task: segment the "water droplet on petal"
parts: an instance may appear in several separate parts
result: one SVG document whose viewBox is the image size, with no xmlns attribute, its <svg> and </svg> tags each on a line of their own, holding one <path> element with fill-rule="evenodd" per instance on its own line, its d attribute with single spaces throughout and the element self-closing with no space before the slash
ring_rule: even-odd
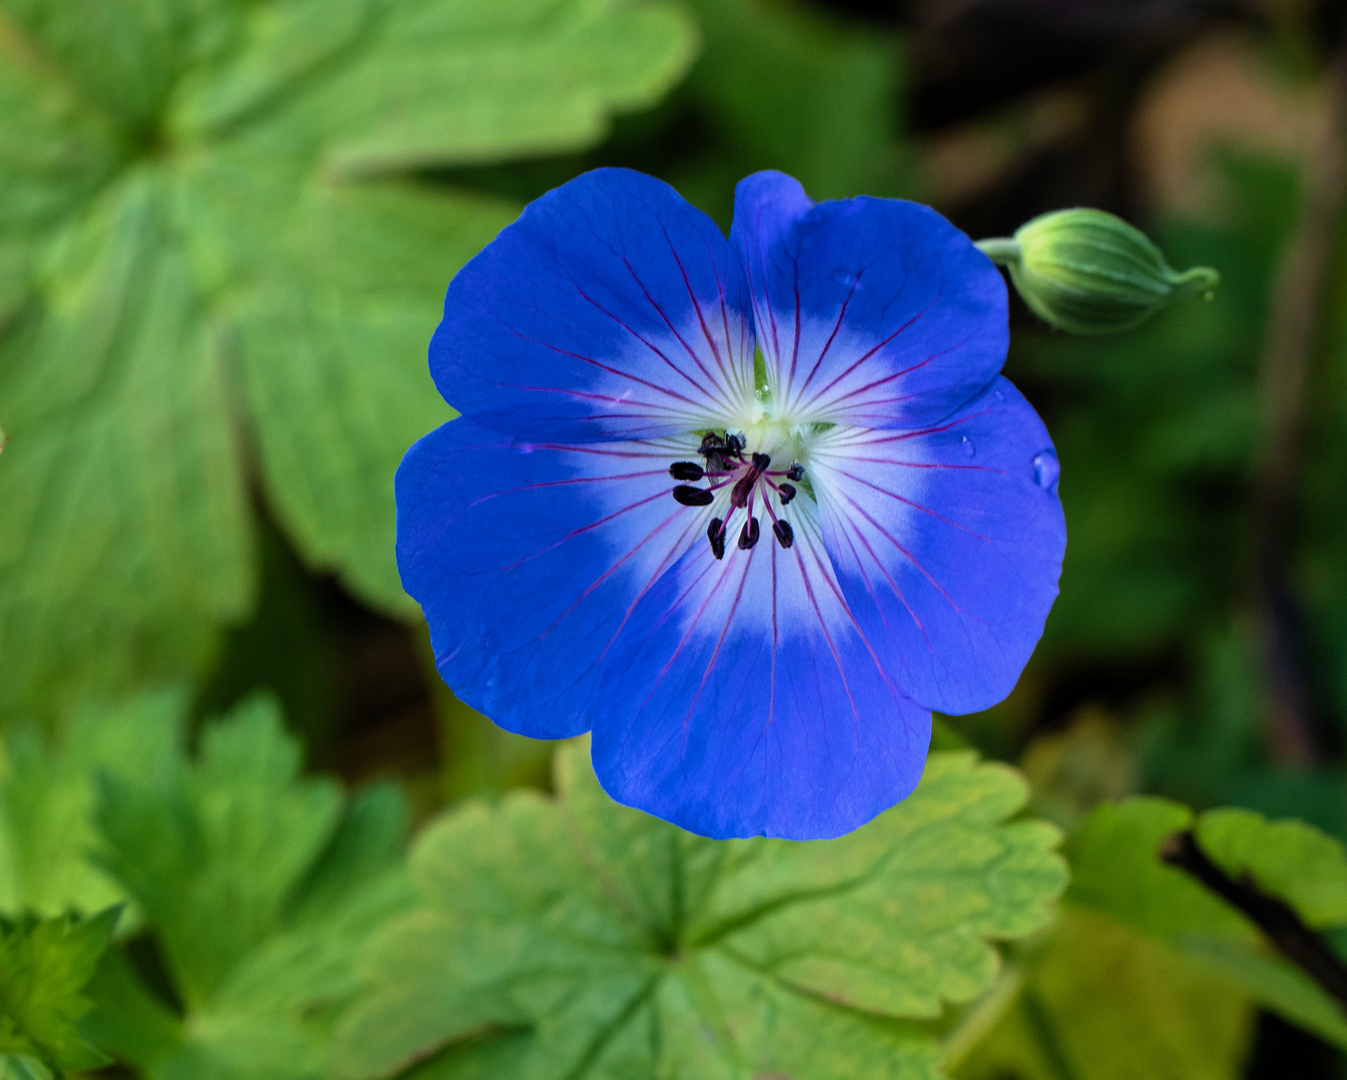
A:
<svg viewBox="0 0 1347 1080">
<path fill-rule="evenodd" d="M 1059 478 L 1060 472 L 1060 465 L 1056 455 L 1051 449 L 1037 454 L 1032 460 L 1035 482 L 1041 487 L 1047 490 L 1053 490 Z"/>
<path fill-rule="evenodd" d="M 961 445 L 965 456 L 971 458 L 975 456 L 976 452 L 976 447 L 972 440 L 967 436 L 963 436 L 961 440 Z"/>
<path fill-rule="evenodd" d="M 838 269 L 833 272 L 831 276 L 837 283 L 847 288 L 861 288 L 858 284 L 859 274 L 842 269 Z"/>
<path fill-rule="evenodd" d="M 996 389 L 994 392 L 995 396 L 998 401 L 1005 401 L 1005 396 L 1002 390 Z"/>
</svg>

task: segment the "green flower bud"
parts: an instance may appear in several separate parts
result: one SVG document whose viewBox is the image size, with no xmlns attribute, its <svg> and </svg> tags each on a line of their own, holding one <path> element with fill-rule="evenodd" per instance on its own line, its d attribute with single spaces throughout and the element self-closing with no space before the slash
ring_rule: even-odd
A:
<svg viewBox="0 0 1347 1080">
<path fill-rule="evenodd" d="M 1141 232 L 1118 217 L 1099 210 L 1079 208 L 1045 213 L 1022 226 L 1010 239 L 983 240 L 977 244 L 994 262 L 1007 267 L 1016 290 L 1031 309 L 1050 325 L 1076 334 L 1097 335 L 1131 329 L 1172 301 L 1192 295 L 1209 296 L 1219 283 L 1219 273 L 1208 267 L 1196 267 L 1179 274 L 1169 267 L 1159 249 Z"/>
</svg>

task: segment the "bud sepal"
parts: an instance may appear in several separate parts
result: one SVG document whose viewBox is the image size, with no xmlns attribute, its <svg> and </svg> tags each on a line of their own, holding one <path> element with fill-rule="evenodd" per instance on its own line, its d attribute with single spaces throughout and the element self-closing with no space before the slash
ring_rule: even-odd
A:
<svg viewBox="0 0 1347 1080">
<path fill-rule="evenodd" d="M 1081 208 L 1046 213 L 1021 226 L 1012 237 L 979 241 L 977 246 L 994 262 L 1007 268 L 1014 286 L 1029 307 L 1050 325 L 1080 335 L 1100 335 L 1131 329 L 1176 300 L 1195 295 L 1209 296 L 1219 283 L 1219 274 L 1209 267 L 1195 267 L 1183 272 L 1173 271 L 1158 248 L 1144 234 L 1120 218 L 1100 210 Z"/>
</svg>

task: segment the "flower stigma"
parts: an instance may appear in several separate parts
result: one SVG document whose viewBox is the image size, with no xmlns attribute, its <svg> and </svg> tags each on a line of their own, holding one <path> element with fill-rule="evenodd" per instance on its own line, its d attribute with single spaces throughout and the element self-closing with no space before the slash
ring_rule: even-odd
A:
<svg viewBox="0 0 1347 1080">
<path fill-rule="evenodd" d="M 794 422 L 774 415 L 771 392 L 764 381 L 759 384 L 752 409 L 743 426 L 694 432 L 701 437 L 696 453 L 703 461 L 677 460 L 669 466 L 670 477 L 681 482 L 671 490 L 675 500 L 686 507 L 715 507 L 705 535 L 716 560 L 723 559 L 731 529 L 738 527 L 737 548 L 750 551 L 759 541 L 762 527 L 757 515 L 760 506 L 769 520 L 773 536 L 784 550 L 793 547 L 795 530 L 785 516 L 785 508 L 796 498 L 806 474 L 807 448 L 817 430 L 833 426 Z M 694 486 L 704 480 L 706 487 Z"/>
</svg>

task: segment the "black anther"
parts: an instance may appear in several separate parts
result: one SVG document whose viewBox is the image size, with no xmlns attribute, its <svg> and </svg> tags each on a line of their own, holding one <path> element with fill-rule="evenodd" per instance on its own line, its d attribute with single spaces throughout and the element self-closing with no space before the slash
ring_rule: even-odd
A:
<svg viewBox="0 0 1347 1080">
<path fill-rule="evenodd" d="M 749 550 L 757 543 L 760 533 L 759 524 L 756 517 L 750 517 L 741 530 L 737 546 L 742 550 Z"/>
<path fill-rule="evenodd" d="M 789 549 L 793 543 L 793 530 L 787 521 L 783 520 L 778 520 L 773 524 L 772 528 L 777 540 L 783 549 Z"/>
<path fill-rule="evenodd" d="M 719 518 L 713 518 L 708 526 L 707 535 L 714 557 L 718 560 L 723 558 L 725 551 L 725 537 L 724 522 Z"/>
<path fill-rule="evenodd" d="M 804 466 L 798 462 L 792 464 L 787 473 L 788 479 L 797 482 L 803 479 L 805 472 Z"/>
<path fill-rule="evenodd" d="M 760 472 L 766 471 L 770 467 L 771 460 L 769 455 L 755 452 L 751 459 L 752 467 Z"/>
<path fill-rule="evenodd" d="M 728 451 L 740 455 L 747 444 L 744 436 L 737 434 L 727 434 L 725 438 L 725 446 Z"/>
<path fill-rule="evenodd" d="M 715 494 L 711 491 L 686 485 L 678 485 L 673 489 L 672 494 L 676 501 L 685 506 L 703 506 L 710 505 L 714 500 Z"/>
<path fill-rule="evenodd" d="M 669 467 L 669 475 L 676 480 L 698 481 L 704 477 L 704 469 L 699 465 L 692 462 L 676 462 Z"/>
<path fill-rule="evenodd" d="M 795 496 L 797 492 L 796 488 L 790 483 L 781 483 L 778 487 L 780 501 L 783 506 L 789 503 Z"/>
</svg>

